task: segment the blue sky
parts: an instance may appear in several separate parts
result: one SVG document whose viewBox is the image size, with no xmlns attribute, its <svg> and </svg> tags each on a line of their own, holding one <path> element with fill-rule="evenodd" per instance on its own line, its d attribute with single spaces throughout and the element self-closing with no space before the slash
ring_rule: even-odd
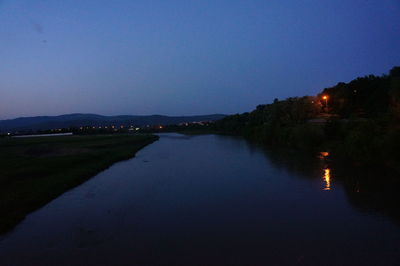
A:
<svg viewBox="0 0 400 266">
<path fill-rule="evenodd" d="M 290 0 L 271 1 L 247 0 L 158 1 L 48 0 L 0 0 L 0 120 L 19 116 L 54 115 L 79 112 L 109 115 L 122 114 L 151 114 L 186 115 L 216 113 L 238 113 L 252 110 L 257 105 L 292 96 L 312 95 L 341 81 L 349 81 L 358 76 L 387 73 L 392 66 L 400 65 L 400 1 L 333 0 Z"/>
</svg>

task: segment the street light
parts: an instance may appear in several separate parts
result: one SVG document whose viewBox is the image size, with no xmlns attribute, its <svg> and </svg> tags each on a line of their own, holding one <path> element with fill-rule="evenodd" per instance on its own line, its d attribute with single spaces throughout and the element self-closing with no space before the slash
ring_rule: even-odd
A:
<svg viewBox="0 0 400 266">
<path fill-rule="evenodd" d="M 326 108 L 328 108 L 328 97 L 329 96 L 325 95 L 321 98 L 324 100 L 325 100 Z"/>
</svg>

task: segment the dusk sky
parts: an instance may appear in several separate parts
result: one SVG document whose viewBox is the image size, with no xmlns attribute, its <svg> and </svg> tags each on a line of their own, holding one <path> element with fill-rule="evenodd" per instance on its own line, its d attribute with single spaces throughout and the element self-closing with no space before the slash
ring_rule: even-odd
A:
<svg viewBox="0 0 400 266">
<path fill-rule="evenodd" d="M 381 75 L 400 63 L 400 0 L 375 1 L 359 0 L 290 0 L 224 0 L 180 1 L 92 0 L 0 0 L 0 120 L 22 116 L 55 115 L 70 113 L 94 113 L 106 115 L 128 114 L 137 115 L 159 114 L 172 115 L 186 115 L 220 113 L 229 114 L 250 111 L 260 104 L 271 102 L 275 98 L 283 99 L 291 96 L 314 95 L 326 87 L 332 86 L 341 81 L 347 82 L 356 77 L 371 74 Z"/>
</svg>

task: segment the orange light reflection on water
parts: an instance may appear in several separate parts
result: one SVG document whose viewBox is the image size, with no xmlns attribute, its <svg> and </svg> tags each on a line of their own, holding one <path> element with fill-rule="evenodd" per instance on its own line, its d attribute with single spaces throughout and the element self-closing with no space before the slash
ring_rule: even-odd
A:
<svg viewBox="0 0 400 266">
<path fill-rule="evenodd" d="M 318 159 L 324 159 L 328 157 L 329 156 L 329 152 L 320 152 L 318 157 L 320 158 Z"/>
<path fill-rule="evenodd" d="M 325 186 L 323 190 L 331 190 L 331 181 L 330 170 L 329 168 L 325 168 L 324 170 L 324 174 L 323 179 L 325 182 Z"/>
<path fill-rule="evenodd" d="M 320 155 L 323 157 L 328 157 L 329 156 L 329 152 L 320 152 Z"/>
</svg>

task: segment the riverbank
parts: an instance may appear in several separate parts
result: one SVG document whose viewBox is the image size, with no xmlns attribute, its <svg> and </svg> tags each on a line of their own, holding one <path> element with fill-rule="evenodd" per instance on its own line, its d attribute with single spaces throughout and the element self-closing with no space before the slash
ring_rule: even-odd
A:
<svg viewBox="0 0 400 266">
<path fill-rule="evenodd" d="M 347 83 L 341 82 L 332 87 L 323 89 L 317 96 L 290 97 L 284 100 L 275 99 L 272 103 L 258 105 L 255 110 L 241 114 L 231 115 L 216 122 L 215 129 L 224 133 L 243 136 L 250 140 L 269 147 L 282 147 L 311 152 L 329 152 L 330 158 L 365 167 L 381 167 L 390 169 L 400 174 L 399 162 L 400 158 L 398 151 L 400 147 L 400 67 L 393 67 L 387 75 L 377 76 L 371 75 L 357 78 Z"/>
<path fill-rule="evenodd" d="M 235 131 L 224 130 L 222 125 L 220 134 L 241 136 L 252 142 L 269 149 L 292 149 L 292 150 L 315 156 L 322 152 L 329 154 L 329 160 L 348 166 L 353 166 L 374 169 L 384 169 L 392 174 L 400 175 L 400 166 L 399 168 L 400 157 L 398 152 L 400 145 L 400 128 L 371 119 L 359 120 L 356 119 L 344 121 L 336 120 L 331 120 L 324 124 L 298 123 L 274 126 L 269 124 L 252 126 L 244 126 Z"/>
<path fill-rule="evenodd" d="M 138 150 L 158 139 L 155 135 L 98 135 L 96 136 L 64 136 L 48 138 L 25 138 L 21 139 L 9 138 L 0 139 L 0 159 L 1 163 L 0 174 L 0 214 L 2 218 L 0 222 L 0 233 L 4 233 L 12 228 L 23 219 L 29 213 L 44 205 L 68 190 L 82 183 L 99 172 L 107 168 L 116 162 L 133 157 Z"/>
</svg>

